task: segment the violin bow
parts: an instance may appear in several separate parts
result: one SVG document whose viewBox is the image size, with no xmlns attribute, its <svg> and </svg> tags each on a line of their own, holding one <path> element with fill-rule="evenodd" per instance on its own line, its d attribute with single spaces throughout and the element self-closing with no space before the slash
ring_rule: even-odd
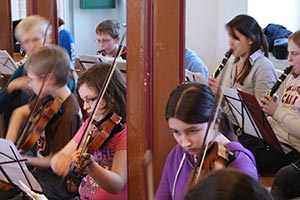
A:
<svg viewBox="0 0 300 200">
<path fill-rule="evenodd" d="M 17 140 L 16 145 L 17 148 L 20 148 L 21 144 L 22 143 L 25 136 L 25 133 L 29 130 L 31 125 L 30 120 L 32 118 L 33 114 L 36 110 L 41 100 L 40 96 L 46 83 L 48 82 L 50 78 L 46 74 L 43 79 L 41 87 L 37 96 L 35 99 L 31 110 L 25 124 L 22 129 L 20 136 L 21 137 Z M 48 24 L 45 30 L 44 35 L 43 46 L 44 46 L 46 42 L 46 38 L 48 30 L 49 30 L 50 26 L 51 25 L 50 20 L 52 16 L 53 10 L 54 9 L 53 0 L 51 0 L 51 6 L 49 15 L 48 20 L 49 23 Z"/>
<path fill-rule="evenodd" d="M 109 70 L 100 92 L 96 101 L 95 107 L 94 108 L 89 118 L 88 117 L 88 122 L 84 129 L 84 134 L 82 134 L 76 149 L 78 149 L 83 141 L 83 139 L 86 134 L 86 133 L 90 128 L 93 121 L 94 116 L 99 108 L 100 107 L 100 103 L 102 100 L 106 91 L 113 74 L 114 70 L 115 71 L 117 64 L 117 60 L 121 55 L 124 48 L 124 46 L 123 44 L 125 40 L 126 36 L 126 32 L 125 32 L 122 37 L 117 53 L 116 57 L 114 57 L 112 64 Z M 84 144 L 86 144 L 89 142 L 85 140 Z M 87 136 L 88 140 L 90 137 Z M 83 149 L 82 152 L 84 152 Z M 85 146 L 87 145 L 83 145 Z"/>
<path fill-rule="evenodd" d="M 216 97 L 216 99 L 213 106 L 212 112 L 209 119 L 207 128 L 205 132 L 205 136 L 202 143 L 202 147 L 206 147 L 205 148 L 201 150 L 199 155 L 201 156 L 201 159 L 198 160 L 195 166 L 199 166 L 198 170 L 195 170 L 192 177 L 191 181 L 190 186 L 191 187 L 195 185 L 199 179 L 201 174 L 201 170 L 203 166 L 207 151 L 209 146 L 209 142 L 207 142 L 207 137 L 210 132 L 211 134 L 211 132 L 216 121 L 221 107 L 222 101 L 224 96 L 222 91 L 221 90 L 221 86 L 223 82 L 228 79 L 228 76 L 226 74 L 226 66 L 222 74 L 221 75 L 217 91 L 215 95 Z M 213 139 L 216 138 L 217 135 L 214 135 Z"/>
</svg>

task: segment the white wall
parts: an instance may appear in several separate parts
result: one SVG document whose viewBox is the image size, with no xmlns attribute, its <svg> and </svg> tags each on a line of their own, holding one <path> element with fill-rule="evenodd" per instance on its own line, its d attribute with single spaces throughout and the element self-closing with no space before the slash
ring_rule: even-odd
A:
<svg viewBox="0 0 300 200">
<path fill-rule="evenodd" d="M 254 17 L 263 29 L 268 23 L 274 23 L 284 25 L 288 30 L 295 31 L 300 29 L 300 0 L 221 0 L 186 0 L 186 46 L 194 50 L 207 66 L 211 75 L 223 58 L 225 52 L 228 48 L 228 37 L 225 28 L 225 24 L 238 14 L 248 14 Z"/>
<path fill-rule="evenodd" d="M 299 28 L 300 22 L 300 1 L 298 0 L 250 0 L 248 6 L 248 14 L 254 16 L 255 18 L 258 22 L 263 28 L 265 27 L 270 23 L 279 24 L 285 26 L 287 29 L 293 31 L 291 32 L 297 31 L 300 27 Z"/>
<path fill-rule="evenodd" d="M 227 33 L 225 29 L 225 24 L 235 16 L 238 14 L 245 13 L 247 12 L 247 0 L 208 0 L 186 0 L 186 47 L 187 47 L 195 51 L 200 58 L 201 58 L 208 68 L 211 75 L 223 58 L 225 52 L 228 48 L 228 40 Z"/>
</svg>

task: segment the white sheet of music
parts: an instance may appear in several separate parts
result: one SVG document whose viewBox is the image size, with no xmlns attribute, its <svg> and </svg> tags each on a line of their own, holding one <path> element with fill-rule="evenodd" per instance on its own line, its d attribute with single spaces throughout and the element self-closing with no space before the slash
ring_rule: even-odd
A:
<svg viewBox="0 0 300 200">
<path fill-rule="evenodd" d="M 11 56 L 10 56 L 6 50 L 0 50 L 0 74 L 13 74 L 17 67 L 16 63 L 15 62 Z"/>
<path fill-rule="evenodd" d="M 100 55 L 90 55 L 84 54 L 82 55 L 78 55 L 78 57 L 82 64 L 87 69 L 94 65 L 94 64 L 102 62 L 111 64 L 113 62 L 114 58 L 112 57 L 108 57 Z M 116 59 L 117 64 L 116 67 L 118 67 L 121 71 L 121 72 L 125 73 L 126 71 L 126 60 L 125 60 L 120 57 Z"/>
<path fill-rule="evenodd" d="M 11 182 L 16 185 L 21 189 L 23 188 L 21 183 L 20 182 L 20 181 L 29 188 L 33 190 L 38 192 L 42 192 L 42 189 L 40 185 L 28 169 L 24 161 L 20 161 L 22 160 L 22 158 L 14 144 L 9 140 L 7 140 L 0 138 L 0 166 L 3 170 L 0 170 L 0 180 L 9 183 Z M 6 179 L 6 175 L 8 176 L 10 180 Z"/>
</svg>

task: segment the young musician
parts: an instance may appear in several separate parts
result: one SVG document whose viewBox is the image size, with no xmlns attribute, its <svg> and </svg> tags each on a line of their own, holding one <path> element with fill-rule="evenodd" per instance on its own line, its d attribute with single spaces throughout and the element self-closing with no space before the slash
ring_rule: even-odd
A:
<svg viewBox="0 0 300 200">
<path fill-rule="evenodd" d="M 120 25 L 118 21 L 114 20 L 106 20 L 102 22 L 96 27 L 96 40 L 99 50 L 97 53 L 98 54 L 109 57 L 116 57 L 120 40 Z M 126 60 L 126 50 L 125 48 L 121 54 L 121 58 L 125 60 Z"/>
<path fill-rule="evenodd" d="M 7 131 L 8 124 L 12 111 L 16 108 L 27 103 L 31 98 L 32 92 L 28 84 L 29 82 L 24 69 L 24 63 L 22 63 L 16 70 L 9 79 L 6 85 L 0 92 L 0 114 L 4 112 L 4 121 L 5 131 Z M 48 20 L 38 15 L 33 15 L 27 17 L 19 22 L 15 30 L 15 37 L 20 43 L 22 47 L 26 52 L 26 56 L 25 63 L 27 58 L 31 56 L 32 53 L 41 47 L 48 44 L 52 42 L 51 32 L 52 34 L 52 28 L 49 24 Z M 71 89 L 75 88 L 75 83 L 72 77 L 68 81 L 68 85 Z"/>
<path fill-rule="evenodd" d="M 268 48 L 267 41 L 262 29 L 253 17 L 246 15 L 238 15 L 226 24 L 229 37 L 229 45 L 233 52 L 234 59 L 229 61 L 226 66 L 226 71 L 230 72 L 230 76 L 227 82 L 221 84 L 231 88 L 237 88 L 254 95 L 258 98 L 263 97 L 266 92 L 272 87 L 276 80 L 276 74 L 275 69 L 271 62 L 268 59 Z M 218 80 L 211 77 L 208 82 L 215 94 L 219 84 Z"/>
<path fill-rule="evenodd" d="M 178 144 L 172 150 L 168 155 L 158 189 L 155 196 L 155 200 L 183 199 L 186 193 L 187 183 L 190 175 L 195 166 L 195 161 L 200 159 L 199 155 L 204 148 L 202 145 L 208 125 L 209 118 L 214 112 L 215 97 L 210 88 L 206 85 L 194 82 L 177 86 L 171 94 L 166 106 L 166 118 L 173 135 Z M 218 114 L 215 124 L 211 124 L 211 130 L 208 134 L 206 144 L 210 142 L 216 142 L 227 149 L 227 160 L 224 167 L 229 167 L 237 169 L 251 176 L 256 179 L 258 178 L 255 161 L 254 157 L 251 152 L 246 149 L 240 144 L 236 142 L 232 142 L 222 134 L 228 131 L 229 124 L 224 123 L 224 119 Z"/>
<path fill-rule="evenodd" d="M 70 195 L 66 190 L 65 181 L 51 170 L 50 165 L 50 161 L 52 156 L 67 144 L 81 124 L 81 114 L 78 102 L 67 86 L 70 65 L 71 65 L 68 55 L 61 47 L 54 45 L 47 45 L 40 48 L 31 54 L 25 64 L 25 68 L 31 89 L 36 94 L 39 101 L 38 107 L 34 108 L 34 103 L 26 104 L 14 110 L 10 121 L 6 138 L 14 142 L 18 140 L 17 144 L 19 144 L 20 138 L 24 138 L 33 139 L 34 132 L 42 128 L 44 123 L 44 130 L 40 130 L 38 139 L 31 142 L 37 142 L 37 146 L 31 151 L 35 152 L 33 157 L 23 156 L 27 159 L 26 163 L 33 167 L 32 173 L 41 185 L 44 192 L 48 199 L 71 199 Z M 48 117 L 51 112 L 52 106 L 48 107 L 44 102 L 54 102 L 56 99 L 61 105 L 54 111 L 55 115 L 51 118 Z M 24 121 L 28 126 L 28 123 L 32 123 L 29 130 L 19 135 L 18 132 Z M 24 144 L 29 144 L 21 142 L 20 146 L 22 150 Z M 30 121 L 25 122 L 29 117 Z M 32 118 L 33 115 L 37 117 Z"/>
<path fill-rule="evenodd" d="M 262 29 L 254 18 L 250 16 L 242 14 L 235 17 L 230 21 L 226 25 L 229 37 L 229 44 L 234 59 L 229 60 L 225 68 L 221 73 L 225 71 L 227 73 L 223 80 L 226 80 L 223 84 L 224 86 L 232 88 L 238 88 L 250 94 L 254 95 L 258 99 L 264 96 L 276 82 L 276 73 L 273 65 L 268 59 L 268 48 L 267 41 Z M 254 134 L 256 133 L 248 133 L 239 136 L 239 140 L 246 148 L 250 149 L 255 156 L 257 163 L 258 170 L 260 174 L 270 172 L 268 167 L 261 163 L 265 161 L 260 159 L 262 154 L 266 153 L 268 148 L 263 140 L 260 139 L 248 134 Z M 231 121 L 236 125 L 235 129 L 244 128 L 242 127 L 238 127 L 238 124 L 230 109 L 234 109 L 229 104 L 226 108 Z M 210 78 L 208 82 L 212 90 L 216 92 L 219 85 L 218 79 Z"/>
<path fill-rule="evenodd" d="M 66 176 L 70 169 L 71 162 L 75 167 L 82 168 L 86 175 L 82 180 L 79 189 L 80 198 L 93 200 L 122 199 L 127 199 L 127 145 L 126 111 L 126 87 L 124 77 L 117 68 L 113 73 L 107 89 L 102 100 L 99 105 L 99 109 L 95 111 L 94 117 L 92 115 L 93 123 L 97 123 L 99 127 L 108 120 L 111 114 L 115 113 L 122 118 L 121 123 L 115 126 L 109 136 L 101 146 L 99 146 L 92 156 L 85 157 L 90 154 L 83 152 L 81 153 L 82 148 L 77 148 L 82 146 L 87 136 L 88 131 L 84 132 L 89 120 L 88 118 L 82 127 L 81 127 L 71 141 L 59 152 L 52 158 L 51 165 L 52 169 L 60 176 Z M 97 99 L 103 86 L 110 67 L 110 65 L 104 63 L 100 63 L 87 70 L 79 79 L 77 85 L 79 96 L 84 102 L 83 108 L 91 115 L 96 105 Z M 80 141 L 83 136 L 83 140 Z"/>
<path fill-rule="evenodd" d="M 292 162 L 296 162 L 300 157 L 300 107 L 300 76 L 299 78 L 300 70 L 300 31 L 298 30 L 289 36 L 288 43 L 288 60 L 293 69 L 279 88 L 278 94 L 280 94 L 278 103 L 276 103 L 270 95 L 266 95 L 261 100 L 261 107 L 270 117 L 268 118 L 276 136 L 281 143 L 286 144 L 294 148 L 284 155 L 276 155 L 272 156 L 278 161 L 277 168 L 279 168 Z M 299 177 L 299 160 L 298 164 L 291 167 L 287 167 L 284 172 L 279 173 L 276 177 L 272 190 L 276 190 L 287 198 L 292 198 L 293 193 L 293 189 L 299 191 L 299 179 L 295 179 Z M 293 175 L 288 175 L 290 170 Z M 278 180 L 284 180 L 281 184 Z M 270 160 L 273 158 L 265 158 Z M 299 196 L 300 193 L 296 192 Z"/>
</svg>

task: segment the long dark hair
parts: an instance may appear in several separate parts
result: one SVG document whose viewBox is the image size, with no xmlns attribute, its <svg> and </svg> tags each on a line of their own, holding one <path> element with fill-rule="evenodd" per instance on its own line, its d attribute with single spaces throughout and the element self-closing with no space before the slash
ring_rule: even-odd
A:
<svg viewBox="0 0 300 200">
<path fill-rule="evenodd" d="M 253 42 L 251 46 L 249 54 L 245 64 L 243 65 L 245 66 L 240 77 L 240 78 L 236 81 L 242 85 L 245 79 L 251 70 L 252 66 L 249 60 L 249 56 L 256 51 L 260 49 L 264 52 L 264 54 L 268 59 L 268 45 L 266 37 L 262 29 L 254 18 L 248 15 L 243 14 L 237 16 L 230 21 L 226 24 L 226 27 L 229 33 L 234 39 L 239 40 L 234 31 L 235 30 L 236 30 L 246 37 L 251 39 Z M 236 58 L 235 62 L 236 62 L 240 59 Z"/>
<path fill-rule="evenodd" d="M 208 122 L 213 111 L 214 113 L 215 96 L 208 85 L 203 84 L 195 82 L 189 82 L 191 83 L 181 84 L 176 87 L 171 94 L 167 103 L 165 116 L 167 121 L 170 118 L 176 118 L 186 123 L 191 124 L 195 124 Z M 221 112 L 218 116 L 218 118 L 220 121 L 219 130 L 227 137 L 231 140 L 235 138 L 231 135 L 234 135 L 232 125 L 227 119 L 226 114 Z"/>
<path fill-rule="evenodd" d="M 124 77 L 118 68 L 116 68 L 109 83 L 106 91 L 103 98 L 106 102 L 106 108 L 108 112 L 107 114 L 114 112 L 118 114 L 118 115 L 122 117 L 122 123 L 126 122 L 126 85 Z M 107 75 L 111 65 L 104 63 L 100 63 L 95 65 L 90 68 L 78 79 L 77 86 L 77 90 L 81 85 L 85 83 L 89 87 L 96 91 L 98 96 L 102 88 Z"/>
</svg>

